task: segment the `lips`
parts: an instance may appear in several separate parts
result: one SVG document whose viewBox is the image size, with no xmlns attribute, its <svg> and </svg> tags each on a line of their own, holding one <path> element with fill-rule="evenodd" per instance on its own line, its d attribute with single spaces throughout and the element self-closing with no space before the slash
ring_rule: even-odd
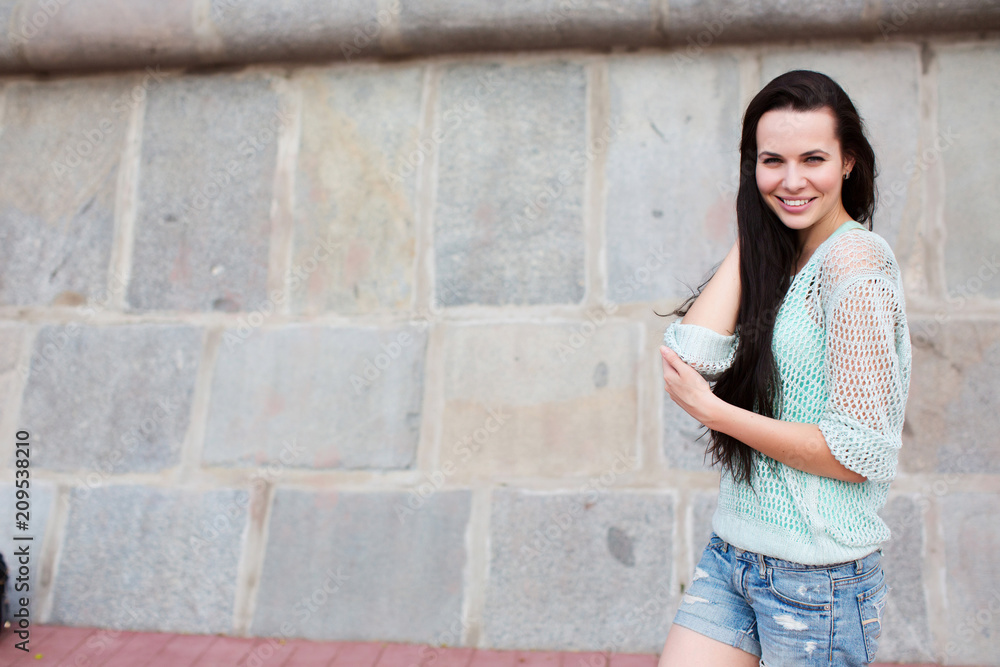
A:
<svg viewBox="0 0 1000 667">
<path fill-rule="evenodd" d="M 790 212 L 799 212 L 804 210 L 817 198 L 800 198 L 796 199 L 788 198 L 776 197 L 779 201 L 784 209 Z"/>
</svg>

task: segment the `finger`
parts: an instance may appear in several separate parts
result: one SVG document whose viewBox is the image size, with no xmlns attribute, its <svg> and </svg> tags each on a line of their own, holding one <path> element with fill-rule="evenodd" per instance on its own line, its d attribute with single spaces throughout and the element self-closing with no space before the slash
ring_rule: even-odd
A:
<svg viewBox="0 0 1000 667">
<path fill-rule="evenodd" d="M 664 363 L 672 369 L 674 373 L 679 373 L 680 367 L 687 364 L 671 349 L 665 346 L 661 346 L 661 355 L 664 359 Z"/>
<path fill-rule="evenodd" d="M 667 348 L 661 348 L 661 357 L 664 379 L 673 378 L 677 378 L 677 371 L 667 357 L 662 352 L 662 350 Z"/>
</svg>

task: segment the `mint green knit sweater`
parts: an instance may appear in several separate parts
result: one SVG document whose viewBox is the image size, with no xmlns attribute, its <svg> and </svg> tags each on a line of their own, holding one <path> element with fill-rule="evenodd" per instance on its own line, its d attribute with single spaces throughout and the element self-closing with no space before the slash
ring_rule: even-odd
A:
<svg viewBox="0 0 1000 667">
<path fill-rule="evenodd" d="M 900 271 L 887 241 L 850 220 L 825 239 L 794 278 L 777 314 L 772 344 L 781 381 L 778 418 L 785 421 L 817 424 L 835 458 L 848 468 L 868 478 L 864 483 L 850 483 L 797 470 L 755 451 L 754 490 L 723 473 L 712 528 L 721 538 L 743 549 L 799 563 L 817 565 L 844 562 L 869 554 L 891 535 L 878 513 L 886 503 L 890 483 L 895 477 L 910 376 L 911 350 Z M 740 331 L 729 337 L 681 320 L 673 322 L 664 332 L 664 344 L 711 381 L 731 365 L 739 340 Z"/>
</svg>

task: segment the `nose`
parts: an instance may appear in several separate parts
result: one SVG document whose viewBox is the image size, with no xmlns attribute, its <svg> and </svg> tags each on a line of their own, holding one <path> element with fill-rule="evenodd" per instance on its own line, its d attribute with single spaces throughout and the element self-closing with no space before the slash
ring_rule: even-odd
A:
<svg viewBox="0 0 1000 667">
<path fill-rule="evenodd" d="M 783 184 L 787 191 L 794 192 L 800 190 L 805 187 L 806 183 L 805 177 L 801 170 L 798 169 L 796 165 L 789 164 L 786 168 Z"/>
</svg>

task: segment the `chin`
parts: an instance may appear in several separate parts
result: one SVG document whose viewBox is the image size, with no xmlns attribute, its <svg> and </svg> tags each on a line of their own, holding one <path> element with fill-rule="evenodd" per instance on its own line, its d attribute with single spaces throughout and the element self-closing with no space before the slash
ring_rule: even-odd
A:
<svg viewBox="0 0 1000 667">
<path fill-rule="evenodd" d="M 815 224 L 815 220 L 804 220 L 800 219 L 790 220 L 779 215 L 779 219 L 787 228 L 798 231 L 810 228 Z"/>
</svg>

